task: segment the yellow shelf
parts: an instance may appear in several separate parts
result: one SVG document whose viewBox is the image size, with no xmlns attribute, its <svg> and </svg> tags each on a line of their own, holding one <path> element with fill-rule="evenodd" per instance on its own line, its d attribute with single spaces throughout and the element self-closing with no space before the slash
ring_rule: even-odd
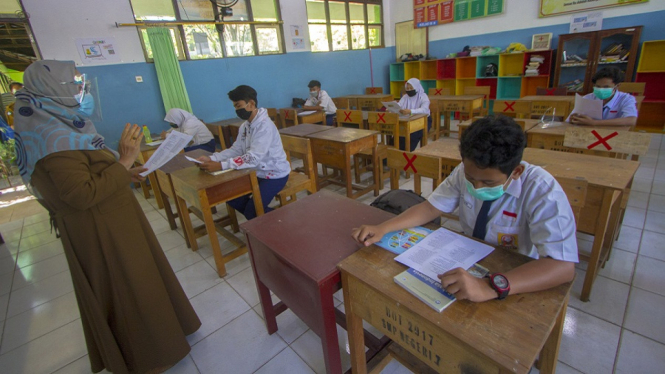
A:
<svg viewBox="0 0 665 374">
<path fill-rule="evenodd" d="M 655 41 L 649 41 L 643 42 L 640 58 L 637 70 L 638 72 L 665 71 L 665 40 L 657 40 Z"/>
</svg>

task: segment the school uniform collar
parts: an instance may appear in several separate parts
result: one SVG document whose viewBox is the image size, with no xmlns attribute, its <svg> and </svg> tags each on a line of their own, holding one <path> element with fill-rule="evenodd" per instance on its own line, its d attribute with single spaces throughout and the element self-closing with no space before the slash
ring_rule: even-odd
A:
<svg viewBox="0 0 665 374">
<path fill-rule="evenodd" d="M 618 99 L 619 101 L 620 92 L 617 90 L 612 97 L 607 103 L 603 105 L 603 110 L 610 108 L 612 108 L 616 106 Z"/>
<path fill-rule="evenodd" d="M 529 164 L 523 161 L 521 163 L 525 168 L 524 172 L 523 172 L 517 180 L 512 180 L 506 189 L 505 193 L 510 195 L 518 199 L 521 195 L 522 189 L 523 179 L 528 168 Z"/>
</svg>

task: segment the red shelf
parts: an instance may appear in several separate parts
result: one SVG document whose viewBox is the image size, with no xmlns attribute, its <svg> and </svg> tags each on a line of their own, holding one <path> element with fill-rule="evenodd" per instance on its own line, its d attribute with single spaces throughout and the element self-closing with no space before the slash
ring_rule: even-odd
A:
<svg viewBox="0 0 665 374">
<path fill-rule="evenodd" d="M 645 91 L 645 101 L 661 101 L 665 100 L 665 90 L 662 88 L 665 87 L 665 72 L 658 73 L 652 72 L 638 72 L 636 78 L 636 82 L 646 82 Z"/>
<path fill-rule="evenodd" d="M 491 78 L 478 78 L 476 81 L 476 86 L 489 86 L 490 88 L 490 99 L 492 100 L 496 99 L 497 93 L 497 87 L 498 79 L 495 77 Z"/>
<path fill-rule="evenodd" d="M 451 79 L 455 79 L 456 73 L 456 63 L 455 59 L 441 59 L 437 61 L 437 80 Z"/>
</svg>

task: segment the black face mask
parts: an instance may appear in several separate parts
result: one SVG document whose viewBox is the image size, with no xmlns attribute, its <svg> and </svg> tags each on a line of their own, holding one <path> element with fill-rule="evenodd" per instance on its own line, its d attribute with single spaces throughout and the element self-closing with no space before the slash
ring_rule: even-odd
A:
<svg viewBox="0 0 665 374">
<path fill-rule="evenodd" d="M 239 118 L 244 120 L 248 120 L 251 116 L 252 112 L 251 111 L 247 111 L 245 108 L 241 108 L 236 110 L 236 113 Z"/>
<path fill-rule="evenodd" d="M 416 95 L 416 90 L 407 90 L 406 93 L 409 97 L 412 97 Z"/>
</svg>

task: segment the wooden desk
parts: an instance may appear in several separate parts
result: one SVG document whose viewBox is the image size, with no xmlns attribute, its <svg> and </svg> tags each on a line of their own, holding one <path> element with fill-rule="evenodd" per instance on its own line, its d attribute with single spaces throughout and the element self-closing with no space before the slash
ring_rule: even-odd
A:
<svg viewBox="0 0 665 374">
<path fill-rule="evenodd" d="M 394 101 L 393 97 L 389 94 L 366 94 L 362 95 L 347 95 L 342 97 L 349 100 L 349 108 L 351 109 L 369 111 L 377 111 L 383 107 L 382 102 L 390 102 Z"/>
<path fill-rule="evenodd" d="M 148 175 L 148 179 L 150 183 L 150 186 L 153 191 L 158 208 L 158 209 L 162 209 L 164 206 L 162 199 L 162 194 L 155 173 L 153 172 Z M 140 164 L 140 165 L 144 165 L 152 155 L 157 149 L 160 145 L 153 146 L 149 146 L 143 141 L 142 141 L 139 154 L 136 162 Z M 147 191 L 144 188 L 144 196 Z M 154 139 L 158 139 L 157 135 Z M 150 197 L 148 195 L 146 198 Z"/>
<path fill-rule="evenodd" d="M 301 125 L 284 128 L 279 130 L 280 134 L 293 136 L 300 137 L 306 137 L 309 135 L 320 132 L 329 130 L 333 128 L 329 126 L 324 125 L 308 124 L 301 124 Z"/>
<path fill-rule="evenodd" d="M 484 95 L 432 95 L 427 97 L 429 97 L 431 103 L 438 103 L 434 106 L 437 108 L 433 119 L 434 131 L 434 140 L 438 139 L 441 128 L 440 117 L 442 113 L 444 116 L 444 132 L 446 135 L 450 133 L 450 117 L 451 113 L 458 112 L 462 114 L 467 114 L 470 119 L 475 109 L 482 108 L 483 105 Z M 439 107 L 443 107 L 443 113 L 439 112 Z"/>
<path fill-rule="evenodd" d="M 333 294 L 341 288 L 341 278 L 336 264 L 359 249 L 360 245 L 351 238 L 351 230 L 363 224 L 377 224 L 391 218 L 392 214 L 346 198 L 330 191 L 320 191 L 315 194 L 306 197 L 263 216 L 242 224 L 241 228 L 246 236 L 265 323 L 269 334 L 275 333 L 278 329 L 276 317 L 288 307 L 321 338 L 325 365 L 328 373 L 342 373 L 336 326 L 336 318 L 341 326 L 345 327 L 344 315 L 334 308 Z M 274 292 L 281 302 L 273 306 L 270 291 Z M 370 349 L 379 350 L 376 344 L 368 344 Z"/>
<path fill-rule="evenodd" d="M 218 175 L 212 175 L 202 171 L 195 167 L 189 167 L 172 173 L 171 177 L 180 213 L 188 211 L 187 203 L 191 204 L 201 212 L 205 226 L 211 245 L 218 273 L 221 278 L 226 275 L 225 263 L 247 252 L 246 245 L 223 227 L 215 224 L 211 211 L 212 207 L 247 194 L 252 193 L 257 215 L 262 216 L 264 211 L 255 170 L 234 170 Z M 189 214 L 182 214 L 182 224 L 193 251 L 199 250 Z M 237 246 L 235 250 L 226 255 L 222 255 L 217 235 L 216 227 L 222 236 Z"/>
<path fill-rule="evenodd" d="M 626 189 L 630 187 L 634 176 L 639 166 L 639 162 L 606 157 L 561 152 L 532 148 L 525 148 L 523 160 L 534 165 L 541 166 L 556 178 L 570 178 L 583 177 L 589 182 L 584 208 L 583 206 L 577 226 L 577 231 L 593 235 L 594 239 L 581 297 L 581 301 L 588 301 L 599 268 L 608 258 L 619 224 L 622 195 Z M 413 153 L 436 157 L 440 157 L 449 161 L 461 162 L 461 157 L 459 151 L 459 141 L 455 139 L 441 139 L 417 150 Z M 453 170 L 442 170 L 442 174 L 446 176 Z"/>
<path fill-rule="evenodd" d="M 527 373 L 538 356 L 541 373 L 554 373 L 556 365 L 569 294 L 572 282 L 541 292 L 509 296 L 503 300 L 493 300 L 481 303 L 458 300 L 441 313 L 435 311 L 394 282 L 393 277 L 408 268 L 394 260 L 395 254 L 374 245 L 361 249 L 341 262 L 338 267 L 341 271 L 353 374 L 366 374 L 365 354 L 363 345 L 362 320 L 366 321 L 383 333 L 394 342 L 436 371 L 442 373 Z M 529 257 L 497 249 L 479 263 L 494 272 L 504 272 L 530 261 Z"/>
<path fill-rule="evenodd" d="M 516 100 L 519 101 L 529 101 L 532 103 L 531 112 L 532 115 L 542 116 L 548 108 L 556 105 L 564 111 L 561 114 L 558 109 L 554 116 L 561 116 L 565 120 L 572 110 L 574 106 L 575 96 L 556 96 L 534 95 L 530 96 L 526 96 Z"/>
<path fill-rule="evenodd" d="M 325 126 L 326 118 L 325 112 L 321 111 L 315 111 L 315 113 L 303 116 L 298 115 L 298 122 L 301 124 L 307 123 L 314 124 L 323 123 Z M 300 109 L 288 108 L 282 108 L 288 110 L 294 110 L 299 113 L 307 110 Z M 285 117 L 284 119 L 292 121 L 292 118 Z"/>
<path fill-rule="evenodd" d="M 423 136 L 421 142 L 421 146 L 427 145 L 428 134 L 427 123 L 427 115 L 423 114 L 416 114 L 404 119 L 400 119 L 399 124 L 399 133 L 404 134 L 405 140 L 405 148 L 408 152 L 410 150 L 411 134 L 421 130 L 423 131 Z"/>
<path fill-rule="evenodd" d="M 352 198 L 357 198 L 365 194 L 373 189 L 375 197 L 379 195 L 381 181 L 380 180 L 381 168 L 378 164 L 377 143 L 377 138 L 378 132 L 374 131 L 341 127 L 336 127 L 326 131 L 318 132 L 306 136 L 311 139 L 313 156 L 315 164 L 320 163 L 343 171 L 345 180 L 341 184 L 346 187 L 347 197 Z M 365 149 L 372 149 L 373 179 L 373 183 L 366 187 L 353 185 L 351 177 L 351 156 Z M 319 177 L 317 172 L 317 186 L 319 186 Z M 354 194 L 354 189 L 360 190 Z"/>
</svg>

